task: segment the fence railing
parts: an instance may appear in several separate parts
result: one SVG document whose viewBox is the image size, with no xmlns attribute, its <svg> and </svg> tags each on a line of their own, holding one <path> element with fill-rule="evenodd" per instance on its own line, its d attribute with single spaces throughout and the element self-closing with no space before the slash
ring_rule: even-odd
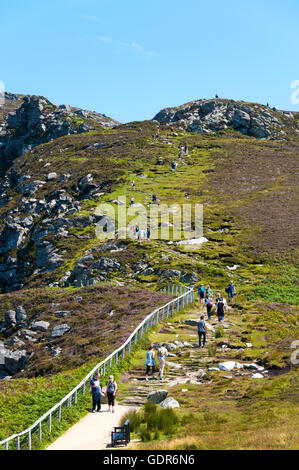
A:
<svg viewBox="0 0 299 470">
<path fill-rule="evenodd" d="M 47 432 L 52 433 L 52 418 L 55 416 L 60 422 L 62 419 L 62 411 L 64 406 L 68 409 L 72 406 L 77 404 L 79 392 L 85 395 L 89 382 L 94 373 L 99 371 L 104 377 L 110 368 L 117 364 L 119 359 L 124 359 L 126 355 L 130 354 L 131 349 L 142 337 L 147 331 L 161 320 L 165 319 L 194 301 L 194 295 L 193 286 L 189 287 L 180 285 L 171 285 L 160 290 L 176 296 L 173 300 L 151 312 L 137 327 L 128 338 L 125 343 L 94 367 L 81 381 L 78 385 L 27 429 L 17 434 L 11 436 L 0 442 L 0 448 L 7 450 L 12 449 L 21 450 L 21 444 L 25 439 L 28 450 L 32 450 L 32 437 L 33 433 L 37 433 L 39 442 L 43 439 L 43 423 L 47 423 Z"/>
</svg>

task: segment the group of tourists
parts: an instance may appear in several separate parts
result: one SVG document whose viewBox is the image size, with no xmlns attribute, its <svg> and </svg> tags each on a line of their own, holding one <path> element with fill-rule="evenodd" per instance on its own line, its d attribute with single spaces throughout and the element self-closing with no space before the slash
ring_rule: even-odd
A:
<svg viewBox="0 0 299 470">
<path fill-rule="evenodd" d="M 133 228 L 135 237 L 139 242 L 141 244 L 142 241 L 150 241 L 151 232 L 149 227 L 145 228 L 147 229 L 141 228 L 137 225 L 136 225 L 134 229 Z"/>
<path fill-rule="evenodd" d="M 116 394 L 117 390 L 117 384 L 114 379 L 113 375 L 110 375 L 106 388 L 106 392 L 104 393 L 101 387 L 100 380 L 100 374 L 96 373 L 90 381 L 90 388 L 92 392 L 92 411 L 93 413 L 97 412 L 101 412 L 101 397 L 106 395 L 108 403 L 108 412 L 114 413 L 115 401 Z"/>
</svg>

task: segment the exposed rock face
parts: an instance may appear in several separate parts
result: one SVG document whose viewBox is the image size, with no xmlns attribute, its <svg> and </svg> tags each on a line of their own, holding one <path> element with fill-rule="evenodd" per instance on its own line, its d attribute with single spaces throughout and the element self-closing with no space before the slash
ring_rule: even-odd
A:
<svg viewBox="0 0 299 470">
<path fill-rule="evenodd" d="M 184 127 L 187 131 L 201 133 L 209 133 L 221 130 L 230 127 L 247 135 L 259 138 L 280 138 L 286 133 L 282 130 L 286 123 L 285 119 L 288 119 L 290 127 L 295 127 L 295 120 L 290 116 L 283 112 L 275 111 L 269 107 L 258 104 L 249 104 L 241 102 L 236 102 L 232 100 L 213 99 L 209 100 L 201 99 L 203 100 L 196 100 L 178 107 L 166 108 L 160 111 L 153 119 L 161 122 L 174 124 Z"/>
<path fill-rule="evenodd" d="M 24 96 L 23 101 L 20 107 L 11 107 L 12 111 L 5 115 L 5 123 L 1 122 L 0 135 L 0 156 L 2 175 L 16 157 L 17 157 L 29 151 L 37 145 L 41 144 L 65 135 L 85 132 L 92 129 L 92 119 L 104 126 L 108 127 L 112 127 L 118 124 L 118 123 L 105 115 L 76 108 L 66 105 L 57 106 L 41 96 Z M 88 118 L 88 124 L 81 121 Z"/>
<path fill-rule="evenodd" d="M 3 343 L 0 344 L 0 375 L 13 375 L 20 371 L 24 369 L 26 365 L 27 352 L 24 350 L 12 351 L 5 348 Z"/>
<path fill-rule="evenodd" d="M 51 336 L 52 340 L 53 339 L 63 336 L 66 332 L 68 332 L 70 329 L 69 325 L 65 324 L 60 324 L 62 325 L 55 326 L 52 331 Z"/>
</svg>

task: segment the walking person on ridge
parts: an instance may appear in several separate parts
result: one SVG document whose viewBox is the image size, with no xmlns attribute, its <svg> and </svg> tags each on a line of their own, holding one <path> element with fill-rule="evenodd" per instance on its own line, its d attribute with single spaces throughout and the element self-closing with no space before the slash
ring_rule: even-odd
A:
<svg viewBox="0 0 299 470">
<path fill-rule="evenodd" d="M 205 301 L 207 309 L 208 320 L 210 320 L 211 316 L 211 312 L 213 305 L 212 297 L 209 295 L 207 295 Z"/>
<path fill-rule="evenodd" d="M 203 283 L 202 285 L 201 283 L 198 289 L 198 298 L 200 299 L 200 303 L 201 305 L 204 304 L 205 290 Z"/>
</svg>

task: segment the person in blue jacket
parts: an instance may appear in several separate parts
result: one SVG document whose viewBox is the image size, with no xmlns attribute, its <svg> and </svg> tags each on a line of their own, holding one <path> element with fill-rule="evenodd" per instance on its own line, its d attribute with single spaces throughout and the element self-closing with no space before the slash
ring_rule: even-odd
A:
<svg viewBox="0 0 299 470">
<path fill-rule="evenodd" d="M 235 292 L 235 287 L 233 283 L 233 281 L 230 281 L 229 285 L 227 286 L 226 291 L 227 292 L 229 301 L 231 300 L 229 299 L 233 299 Z"/>
</svg>

